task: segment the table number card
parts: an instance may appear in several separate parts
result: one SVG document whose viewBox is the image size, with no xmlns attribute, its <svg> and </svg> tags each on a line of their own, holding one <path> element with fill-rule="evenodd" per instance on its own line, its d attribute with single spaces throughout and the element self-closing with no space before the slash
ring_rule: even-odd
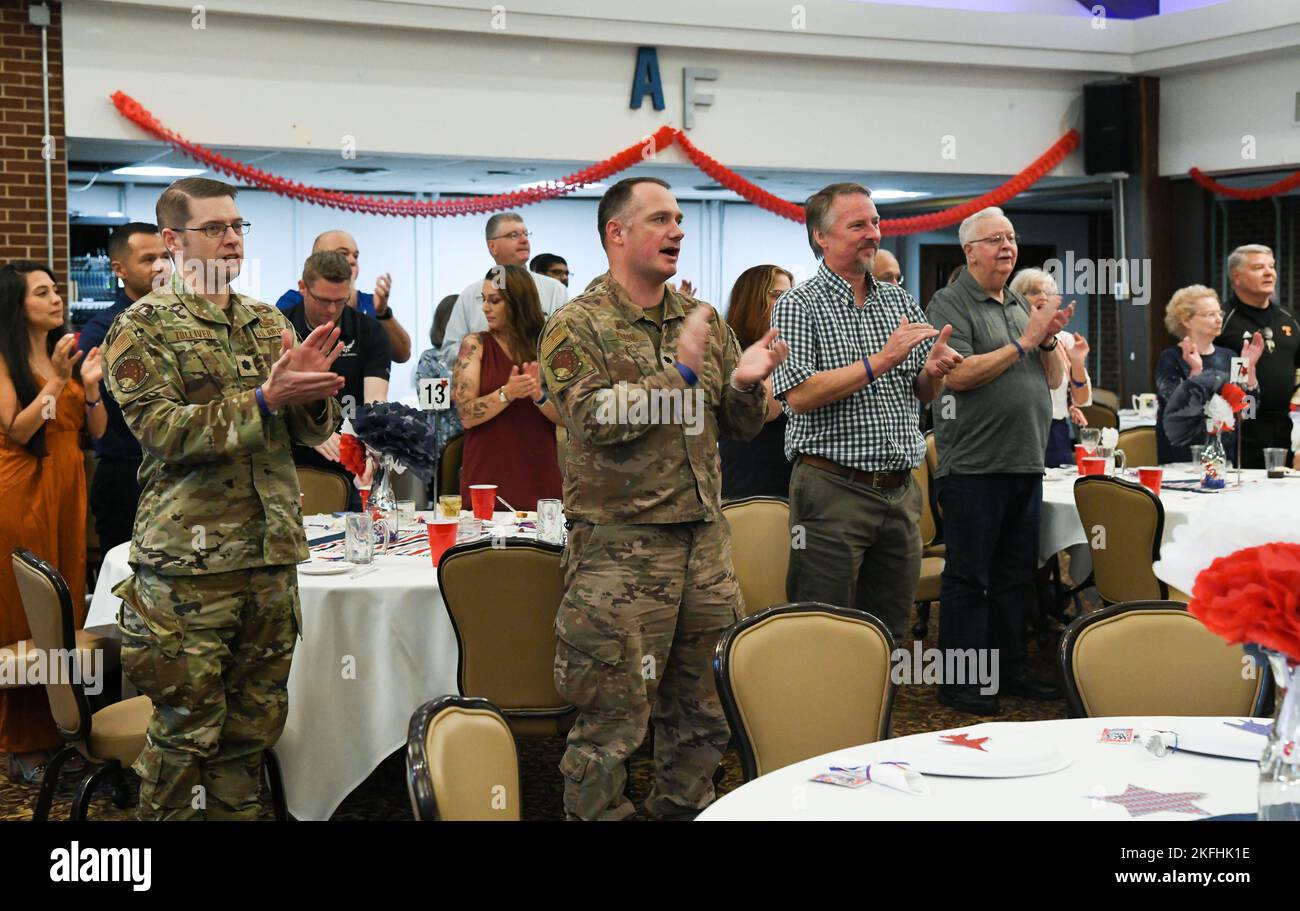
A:
<svg viewBox="0 0 1300 911">
<path fill-rule="evenodd" d="M 418 381 L 418 396 L 420 410 L 447 411 L 451 405 L 449 389 L 451 379 L 443 377 L 444 378 L 423 378 Z"/>
<path fill-rule="evenodd" d="M 1246 357 L 1235 357 L 1231 359 L 1230 376 L 1230 382 L 1237 384 L 1244 385 L 1248 382 L 1248 369 Z"/>
</svg>

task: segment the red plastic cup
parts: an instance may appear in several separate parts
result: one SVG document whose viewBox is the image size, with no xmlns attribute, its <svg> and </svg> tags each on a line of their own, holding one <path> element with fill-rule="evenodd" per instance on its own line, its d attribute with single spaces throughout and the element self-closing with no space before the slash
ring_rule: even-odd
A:
<svg viewBox="0 0 1300 911">
<path fill-rule="evenodd" d="M 491 521 L 494 513 L 498 485 L 479 484 L 470 486 L 473 516 L 481 521 Z"/>
<path fill-rule="evenodd" d="M 1084 470 L 1083 461 L 1088 455 L 1086 447 L 1081 444 L 1074 445 L 1074 453 L 1076 461 L 1076 467 L 1080 475 L 1084 474 Z"/>
<path fill-rule="evenodd" d="M 1106 459 L 1098 456 L 1088 456 L 1082 459 L 1083 465 L 1082 475 L 1105 475 Z"/>
<path fill-rule="evenodd" d="M 1160 495 L 1163 471 L 1161 467 L 1138 467 L 1138 474 L 1139 482 L 1157 496 Z"/>
<path fill-rule="evenodd" d="M 361 502 L 361 511 L 366 513 L 368 506 L 368 501 L 370 493 L 369 488 L 362 488 L 359 490 Z"/>
<path fill-rule="evenodd" d="M 434 519 L 426 522 L 426 526 L 433 565 L 436 568 L 441 557 L 446 551 L 456 543 L 459 521 L 455 519 Z"/>
</svg>

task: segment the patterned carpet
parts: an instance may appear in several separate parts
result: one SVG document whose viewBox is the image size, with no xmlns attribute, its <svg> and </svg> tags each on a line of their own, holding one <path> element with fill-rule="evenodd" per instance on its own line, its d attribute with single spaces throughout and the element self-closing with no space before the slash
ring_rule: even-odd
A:
<svg viewBox="0 0 1300 911">
<path fill-rule="evenodd" d="M 562 779 L 557 768 L 565 746 L 561 739 L 532 739 L 519 741 L 524 816 L 528 820 L 562 820 Z M 401 751 L 387 758 L 341 805 L 332 818 L 336 820 L 410 820 L 412 815 L 405 784 L 405 754 Z M 959 727 L 984 720 L 938 705 L 934 685 L 907 685 L 898 687 L 892 718 L 893 736 Z M 38 788 L 9 781 L 4 763 L 0 761 L 0 821 L 30 820 Z M 1003 696 L 998 720 L 1025 721 L 1067 717 L 1065 700 L 1043 703 Z M 1029 638 L 1028 668 L 1038 679 L 1059 681 L 1056 666 L 1057 634 L 1047 633 Z M 628 762 L 632 801 L 640 808 L 653 783 L 653 759 L 645 747 Z M 133 819 L 133 809 L 119 810 L 112 806 L 108 789 L 101 786 L 88 818 L 124 820 Z M 67 818 L 78 776 L 65 774 L 52 811 L 53 819 Z M 720 791 L 726 793 L 742 784 L 738 757 L 730 752 L 724 759 L 725 776 Z M 927 648 L 936 646 L 937 610 L 924 643 Z M 263 817 L 272 818 L 268 809 Z"/>
</svg>

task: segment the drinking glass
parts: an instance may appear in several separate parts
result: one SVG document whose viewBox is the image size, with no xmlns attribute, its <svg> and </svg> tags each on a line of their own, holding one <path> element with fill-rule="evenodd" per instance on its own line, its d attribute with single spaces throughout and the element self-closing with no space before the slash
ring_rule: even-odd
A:
<svg viewBox="0 0 1300 911">
<path fill-rule="evenodd" d="M 1280 478 L 1285 476 L 1284 468 L 1285 458 L 1287 450 L 1283 448 L 1276 448 L 1270 447 L 1263 450 L 1266 471 L 1269 478 Z"/>
<path fill-rule="evenodd" d="M 438 502 L 439 515 L 448 518 L 458 518 L 462 508 L 462 499 L 460 495 L 444 495 L 439 497 Z"/>
<path fill-rule="evenodd" d="M 1080 429 L 1079 441 L 1089 455 L 1095 453 L 1101 438 L 1101 428 L 1093 428 L 1085 427 Z"/>
<path fill-rule="evenodd" d="M 371 517 L 368 512 L 347 513 L 345 520 L 345 561 L 356 564 L 370 564 L 373 560 L 375 543 L 373 526 Z"/>
<path fill-rule="evenodd" d="M 557 544 L 562 543 L 563 537 L 563 524 L 564 520 L 561 501 L 557 499 L 540 499 L 537 504 L 538 526 L 538 537 L 542 542 Z"/>
</svg>

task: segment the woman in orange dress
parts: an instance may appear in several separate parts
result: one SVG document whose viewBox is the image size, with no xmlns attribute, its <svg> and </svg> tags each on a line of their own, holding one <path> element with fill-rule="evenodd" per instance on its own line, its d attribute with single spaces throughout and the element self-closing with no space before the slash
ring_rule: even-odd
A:
<svg viewBox="0 0 1300 911">
<path fill-rule="evenodd" d="M 84 426 L 96 437 L 103 435 L 108 419 L 100 403 L 102 370 L 99 348 L 92 349 L 76 370 L 80 355 L 66 326 L 64 308 L 49 267 L 20 260 L 0 268 L 0 505 L 0 648 L 30 638 L 31 634 L 14 577 L 10 554 L 23 547 L 51 564 L 64 576 L 72 597 L 76 624 L 80 628 L 85 616 L 86 543 L 85 539 L 87 494 L 80 434 Z M 38 781 L 49 751 L 61 745 L 43 685 L 0 690 L 0 753 L 9 753 L 9 776 L 12 781 Z"/>
</svg>

